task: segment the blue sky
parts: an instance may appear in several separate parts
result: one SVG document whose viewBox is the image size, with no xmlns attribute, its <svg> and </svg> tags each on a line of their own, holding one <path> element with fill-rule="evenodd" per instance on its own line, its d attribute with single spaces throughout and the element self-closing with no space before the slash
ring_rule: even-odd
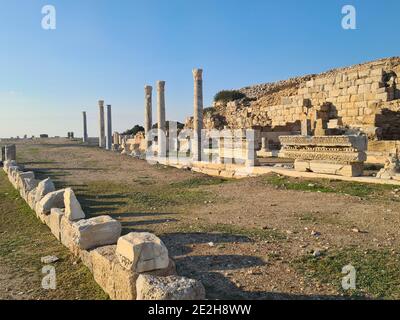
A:
<svg viewBox="0 0 400 320">
<path fill-rule="evenodd" d="M 81 111 L 88 111 L 89 134 L 96 137 L 98 130 L 97 100 L 102 99 L 113 106 L 113 128 L 121 131 L 143 122 L 144 84 L 154 85 L 157 80 L 166 80 L 167 119 L 181 121 L 192 114 L 193 81 L 191 71 L 196 66 L 204 69 L 205 106 L 211 105 L 213 94 L 222 89 L 239 88 L 248 85 L 279 80 L 299 75 L 322 72 L 328 69 L 400 54 L 400 44 L 398 40 L 400 2 L 396 0 L 325 1 L 305 0 L 270 1 L 266 0 L 116 0 L 0 0 L 0 137 L 35 135 L 42 133 L 65 136 L 68 131 L 74 131 L 76 136 L 82 136 Z M 341 28 L 342 7 L 348 3 L 357 8 L 357 30 L 345 30 Z M 49 4 L 57 9 L 57 30 L 48 31 L 41 29 L 42 7 Z M 156 110 L 154 93 L 153 115 Z"/>
</svg>

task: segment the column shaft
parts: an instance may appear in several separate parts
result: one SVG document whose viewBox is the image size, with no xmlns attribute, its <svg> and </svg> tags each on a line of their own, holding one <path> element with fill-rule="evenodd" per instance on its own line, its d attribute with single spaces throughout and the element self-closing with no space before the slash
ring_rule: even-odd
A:
<svg viewBox="0 0 400 320">
<path fill-rule="evenodd" d="M 147 136 L 147 134 L 152 128 L 152 87 L 150 86 L 145 86 L 145 116 L 144 123 L 145 133 Z"/>
<path fill-rule="evenodd" d="M 203 69 L 193 69 L 194 85 L 194 132 L 193 147 L 193 161 L 201 161 L 202 148 L 201 141 L 201 134 L 203 126 L 203 82 L 202 75 Z"/>
<path fill-rule="evenodd" d="M 158 81 L 157 84 L 157 110 L 158 132 L 158 155 L 162 157 L 166 156 L 166 128 L 165 105 L 165 81 Z"/>
<path fill-rule="evenodd" d="M 106 144 L 106 148 L 107 150 L 111 150 L 112 146 L 112 109 L 111 105 L 107 105 L 107 129 Z"/>
<path fill-rule="evenodd" d="M 81 113 L 83 114 L 83 141 L 85 144 L 88 140 L 87 125 L 87 119 L 86 112 Z"/>
<path fill-rule="evenodd" d="M 99 147 L 101 148 L 105 148 L 106 143 L 105 140 L 105 131 L 104 112 L 104 101 L 101 100 L 98 102 L 99 106 Z"/>
</svg>

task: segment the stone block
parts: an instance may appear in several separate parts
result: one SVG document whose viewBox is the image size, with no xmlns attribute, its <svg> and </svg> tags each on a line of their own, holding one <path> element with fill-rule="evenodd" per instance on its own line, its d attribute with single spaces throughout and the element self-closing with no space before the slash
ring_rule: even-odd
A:
<svg viewBox="0 0 400 320">
<path fill-rule="evenodd" d="M 32 210 L 35 210 L 36 206 L 36 202 L 35 199 L 36 197 L 37 187 L 28 192 L 27 197 L 27 202 L 29 206 Z"/>
<path fill-rule="evenodd" d="M 140 275 L 137 280 L 136 286 L 137 296 L 137 300 L 156 300 L 160 301 L 165 300 L 175 300 L 179 301 L 186 300 L 205 300 L 205 289 L 202 283 L 196 280 L 183 277 L 174 276 L 164 277 L 158 277 L 150 275 Z"/>
<path fill-rule="evenodd" d="M 61 241 L 61 220 L 64 214 L 64 212 L 62 209 L 56 208 L 52 208 L 51 211 L 49 218 L 49 227 L 54 236 L 58 239 L 57 240 Z"/>
<path fill-rule="evenodd" d="M 169 259 L 168 256 L 168 251 L 162 240 L 153 234 L 149 233 L 130 233 L 118 239 L 116 254 L 122 266 L 125 268 L 139 273 L 149 271 L 167 268 Z"/>
<path fill-rule="evenodd" d="M 86 218 L 85 217 L 85 215 L 82 209 L 80 204 L 77 199 L 72 189 L 68 187 L 65 191 L 64 195 L 65 217 L 67 218 L 71 221 L 75 221 Z"/>
<path fill-rule="evenodd" d="M 49 193 L 38 202 L 36 206 L 36 210 L 37 214 L 49 214 L 52 208 L 64 208 L 64 194 L 65 190 L 61 190 L 55 191 Z"/>
<path fill-rule="evenodd" d="M 93 276 L 95 280 L 110 297 L 112 300 L 136 300 L 137 296 L 136 291 L 136 282 L 140 274 L 121 266 L 115 252 L 116 252 L 116 246 L 112 245 L 98 248 L 90 251 L 90 259 L 86 259 L 86 263 L 90 263 L 91 265 Z M 169 260 L 168 266 L 163 269 L 145 273 L 146 274 L 158 276 L 165 276 L 176 275 L 176 269 L 173 261 Z"/>
<path fill-rule="evenodd" d="M 74 223 L 76 223 L 69 220 L 69 219 L 65 217 L 65 212 L 64 214 L 61 218 L 60 227 L 61 228 L 60 233 L 60 239 L 61 243 L 71 251 L 71 253 L 75 255 L 75 256 L 79 256 L 80 249 L 79 248 L 76 244 L 74 240 L 76 237 L 76 228 L 74 228 Z"/>
<path fill-rule="evenodd" d="M 341 164 L 330 163 L 329 161 L 317 161 L 295 160 L 295 170 L 301 172 L 311 172 L 323 174 L 339 175 L 342 176 L 353 177 L 362 176 L 364 168 L 363 163 Z"/>
<path fill-rule="evenodd" d="M 101 216 L 85 220 L 85 219 L 79 221 L 73 224 L 73 228 L 76 229 L 73 240 L 80 249 L 87 250 L 95 248 L 101 246 L 116 244 L 121 234 L 121 225 L 119 221 L 113 219 L 109 216 Z"/>
<path fill-rule="evenodd" d="M 36 193 L 35 198 L 35 202 L 38 202 L 45 196 L 49 193 L 56 191 L 55 187 L 53 183 L 50 178 L 48 178 L 44 180 L 40 182 L 39 182 Z"/>
</svg>

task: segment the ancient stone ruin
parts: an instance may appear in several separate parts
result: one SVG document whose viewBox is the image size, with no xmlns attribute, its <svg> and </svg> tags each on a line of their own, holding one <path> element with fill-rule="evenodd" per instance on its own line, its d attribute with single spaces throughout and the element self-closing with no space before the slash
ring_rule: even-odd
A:
<svg viewBox="0 0 400 320">
<path fill-rule="evenodd" d="M 131 233 L 121 236 L 122 227 L 120 222 L 108 216 L 87 217 L 77 198 L 71 188 L 57 190 L 50 178 L 41 181 L 36 180 L 34 172 L 24 172 L 23 167 L 18 165 L 15 160 L 5 160 L 3 168 L 14 187 L 20 192 L 21 196 L 35 212 L 39 220 L 48 226 L 55 238 L 71 251 L 73 255 L 80 258 L 92 273 L 95 280 L 111 299 L 122 300 L 175 300 L 200 300 L 205 299 L 205 290 L 201 282 L 177 276 L 175 262 L 169 257 L 168 250 L 160 238 L 150 233 Z"/>
<path fill-rule="evenodd" d="M 277 167 L 283 168 L 280 173 L 291 174 L 292 168 L 298 172 L 350 177 L 363 177 L 365 163 L 384 165 L 391 156 L 400 157 L 400 94 L 397 88 L 397 74 L 400 70 L 400 58 L 389 58 L 345 68 L 332 70 L 318 75 L 312 75 L 240 89 L 240 98 L 232 101 L 215 101 L 212 107 L 204 109 L 203 94 L 203 69 L 193 69 L 193 118 L 188 118 L 183 128 L 177 128 L 174 121 L 166 121 L 165 81 L 157 81 L 157 125 L 153 124 L 152 86 L 146 85 L 144 89 L 144 131 L 131 136 L 111 132 L 111 106 L 107 105 L 107 135 L 105 131 L 104 100 L 99 100 L 99 146 L 122 154 L 182 168 L 190 168 L 195 171 L 219 176 L 239 178 L 272 172 L 271 166 L 263 164 L 263 159 L 276 158 Z M 386 171 L 393 174 L 377 173 L 377 178 L 384 180 L 398 180 L 393 164 L 386 164 Z M 84 113 L 84 136 L 87 137 L 86 118 Z M 285 159 L 284 165 L 279 165 L 279 158 Z M 293 160 L 292 165 L 286 161 Z"/>
</svg>

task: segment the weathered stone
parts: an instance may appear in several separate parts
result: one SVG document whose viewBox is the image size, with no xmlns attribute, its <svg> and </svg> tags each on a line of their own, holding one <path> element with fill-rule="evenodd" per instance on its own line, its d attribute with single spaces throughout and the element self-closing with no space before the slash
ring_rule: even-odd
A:
<svg viewBox="0 0 400 320">
<path fill-rule="evenodd" d="M 121 266 L 116 256 L 116 246 L 112 245 L 98 248 L 90 251 L 90 262 L 87 258 L 85 263 L 90 263 L 92 269 L 94 279 L 110 297 L 111 299 L 118 300 L 136 300 L 136 283 L 139 273 L 134 272 L 126 269 Z M 147 274 L 158 276 L 165 276 L 176 275 L 175 263 L 170 259 L 167 268 L 146 273 Z"/>
<path fill-rule="evenodd" d="M 363 163 L 367 158 L 365 151 L 367 148 L 367 136 L 315 136 L 311 137 L 299 136 L 281 136 L 280 140 L 283 146 L 282 151 L 285 157 L 295 159 L 295 169 L 298 171 L 311 171 L 315 172 L 348 176 L 358 176 L 363 174 Z"/>
<path fill-rule="evenodd" d="M 65 188 L 64 199 L 65 213 L 65 217 L 71 221 L 75 221 L 86 218 L 85 217 L 85 215 L 82 209 L 80 204 L 77 199 L 72 189 L 71 188 L 67 188 L 66 190 Z"/>
<path fill-rule="evenodd" d="M 362 163 L 342 164 L 337 164 L 328 162 L 318 161 L 296 160 L 294 166 L 295 164 L 295 170 L 301 172 L 313 172 L 323 174 L 341 175 L 342 176 L 352 177 L 361 176 L 363 173 L 364 166 Z"/>
<path fill-rule="evenodd" d="M 101 246 L 116 244 L 121 234 L 121 225 L 119 221 L 113 219 L 109 216 L 101 216 L 85 220 L 81 220 L 73 224 L 73 228 L 76 229 L 73 240 L 80 249 L 89 250 Z"/>
<path fill-rule="evenodd" d="M 35 210 L 36 206 L 36 202 L 35 198 L 36 198 L 37 187 L 28 192 L 27 197 L 27 202 L 29 206 L 32 210 Z"/>
<path fill-rule="evenodd" d="M 382 179 L 394 179 L 394 177 L 400 173 L 400 161 L 396 155 L 391 155 L 386 159 L 384 168 L 379 171 L 377 175 L 377 178 Z"/>
<path fill-rule="evenodd" d="M 56 208 L 52 208 L 51 211 L 49 219 L 49 227 L 54 236 L 58 239 L 57 240 L 61 241 L 61 220 L 64 214 L 64 212 L 62 209 Z"/>
<path fill-rule="evenodd" d="M 16 166 L 17 164 L 15 160 L 7 160 L 3 162 L 3 169 L 8 175 L 9 168 L 12 166 Z"/>
<path fill-rule="evenodd" d="M 168 251 L 161 239 L 150 233 L 130 233 L 118 239 L 116 254 L 122 266 L 125 268 L 139 273 L 149 271 L 167 268 L 169 259 L 168 256 Z"/>
<path fill-rule="evenodd" d="M 34 179 L 35 177 L 33 172 L 19 172 L 17 175 L 16 180 L 17 188 L 18 190 L 25 189 L 24 180 L 25 179 Z"/>
<path fill-rule="evenodd" d="M 52 208 L 64 208 L 64 195 L 65 191 L 64 189 L 62 190 L 55 191 L 49 193 L 38 202 L 36 206 L 36 210 L 37 214 L 49 214 Z"/>
<path fill-rule="evenodd" d="M 39 182 L 36 193 L 35 197 L 35 201 L 38 202 L 45 196 L 49 193 L 53 192 L 56 190 L 54 185 L 50 178 L 48 178 L 44 180 L 40 182 Z"/>
<path fill-rule="evenodd" d="M 64 212 L 64 214 L 61 218 L 60 225 L 60 240 L 62 244 L 70 250 L 73 255 L 79 256 L 80 250 L 74 240 L 76 237 L 76 229 L 74 226 L 75 222 L 71 221 L 66 217 Z"/>
<path fill-rule="evenodd" d="M 176 276 L 162 277 L 158 277 L 150 275 L 140 275 L 136 282 L 137 300 L 205 300 L 205 289 L 202 283 L 196 280 Z"/>
</svg>

